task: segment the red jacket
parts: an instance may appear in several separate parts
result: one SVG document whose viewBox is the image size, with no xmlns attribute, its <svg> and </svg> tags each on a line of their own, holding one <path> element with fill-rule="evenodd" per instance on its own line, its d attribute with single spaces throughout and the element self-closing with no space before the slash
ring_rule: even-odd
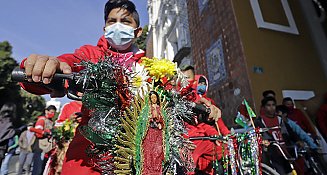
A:
<svg viewBox="0 0 327 175">
<path fill-rule="evenodd" d="M 64 54 L 58 57 L 60 61 L 68 63 L 72 68 L 73 72 L 79 72 L 82 68 L 75 65 L 74 63 L 79 63 L 82 61 L 90 61 L 95 63 L 104 58 L 104 56 L 109 55 L 116 57 L 118 61 L 124 62 L 127 67 L 130 63 L 137 62 L 146 54 L 142 51 L 134 47 L 133 52 L 120 54 L 122 53 L 112 52 L 114 51 L 109 50 L 109 45 L 106 39 L 102 36 L 98 42 L 97 46 L 85 45 L 76 50 L 71 54 Z M 66 154 L 65 160 L 63 164 L 62 171 L 61 175 L 100 175 L 100 173 L 92 167 L 90 165 L 90 158 L 86 155 L 85 151 L 87 147 L 90 143 L 79 133 L 77 128 L 75 136 L 70 144 Z M 48 89 L 40 88 L 40 86 L 22 83 L 21 86 L 26 90 L 32 93 L 39 95 L 50 93 Z M 89 115 L 87 110 L 82 109 L 83 115 L 82 121 L 78 126 L 86 125 L 89 119 Z M 24 64 L 24 59 L 21 65 L 22 69 Z"/>
<path fill-rule="evenodd" d="M 29 129 L 32 132 L 34 132 L 36 137 L 39 138 L 43 138 L 43 134 L 46 132 L 49 132 L 50 134 L 50 129 L 53 127 L 47 128 L 49 126 L 46 126 L 46 120 L 47 120 L 45 116 L 39 116 L 37 122 L 36 120 L 35 126 Z"/>
</svg>

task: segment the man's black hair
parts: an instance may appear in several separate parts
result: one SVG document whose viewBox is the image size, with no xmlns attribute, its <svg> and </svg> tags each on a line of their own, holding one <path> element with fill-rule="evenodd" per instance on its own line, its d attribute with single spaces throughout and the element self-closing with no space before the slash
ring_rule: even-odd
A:
<svg viewBox="0 0 327 175">
<path fill-rule="evenodd" d="M 54 110 L 56 111 L 58 109 L 53 105 L 49 105 L 46 109 L 47 111 Z"/>
<path fill-rule="evenodd" d="M 273 97 L 267 97 L 263 99 L 262 98 L 261 105 L 263 108 L 269 101 L 273 101 L 276 105 L 276 99 Z"/>
<path fill-rule="evenodd" d="M 184 65 L 179 69 L 184 72 L 185 71 L 192 70 L 193 74 L 194 72 L 195 74 L 194 67 L 190 65 Z"/>
<path fill-rule="evenodd" d="M 267 90 L 263 92 L 262 95 L 264 98 L 267 97 L 268 94 L 273 94 L 275 96 L 276 95 L 274 91 L 272 90 Z"/>
<path fill-rule="evenodd" d="M 207 82 L 204 76 L 200 76 L 198 83 L 203 83 L 207 84 Z"/>
<path fill-rule="evenodd" d="M 134 3 L 128 0 L 108 0 L 108 1 L 105 5 L 104 12 L 104 16 L 105 22 L 107 22 L 109 13 L 114 9 L 116 8 L 120 8 L 125 9 L 130 13 L 132 14 L 133 18 L 135 21 L 138 27 L 140 26 L 140 22 L 139 15 L 137 11 Z"/>
<path fill-rule="evenodd" d="M 276 111 L 280 111 L 284 114 L 289 112 L 289 111 L 287 107 L 283 105 L 279 105 L 276 107 Z"/>
<path fill-rule="evenodd" d="M 290 101 L 294 102 L 293 101 L 291 97 L 286 97 L 285 99 L 284 97 L 282 103 L 289 101 Z"/>
</svg>

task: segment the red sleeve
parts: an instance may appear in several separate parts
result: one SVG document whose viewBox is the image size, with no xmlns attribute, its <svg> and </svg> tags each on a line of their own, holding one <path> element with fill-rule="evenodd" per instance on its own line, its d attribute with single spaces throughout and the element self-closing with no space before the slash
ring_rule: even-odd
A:
<svg viewBox="0 0 327 175">
<path fill-rule="evenodd" d="M 30 131 L 35 132 L 37 137 L 42 137 L 42 136 L 44 132 L 45 120 L 42 119 L 38 119 L 34 127 L 30 128 Z"/>
<path fill-rule="evenodd" d="M 222 119 L 223 118 L 219 118 L 217 122 L 218 125 L 220 130 L 221 134 L 224 135 L 230 134 L 230 131 L 226 126 Z"/>
<path fill-rule="evenodd" d="M 73 72 L 78 72 L 84 68 L 76 65 L 76 63 L 80 63 L 82 61 L 90 61 L 94 63 L 98 62 L 99 59 L 103 58 L 105 54 L 99 47 L 95 46 L 88 45 L 84 45 L 78 49 L 77 48 L 73 54 L 65 54 L 58 56 L 58 59 L 62 62 L 66 62 L 71 67 Z"/>
<path fill-rule="evenodd" d="M 36 133 L 38 135 L 43 135 L 43 130 L 35 128 L 30 128 L 29 130 L 32 132 Z"/>
<path fill-rule="evenodd" d="M 202 123 L 204 124 L 203 125 L 198 127 L 202 127 L 200 128 L 204 129 L 206 135 L 209 136 L 218 135 L 218 132 L 215 127 L 207 124 Z"/>
<path fill-rule="evenodd" d="M 58 56 L 58 58 L 61 62 L 65 62 L 69 64 L 72 68 L 73 73 L 74 72 L 79 72 L 84 67 L 77 66 L 73 63 L 79 63 L 83 60 L 89 60 L 94 62 L 99 58 L 101 58 L 102 52 L 98 51 L 94 51 L 97 49 L 96 48 L 95 46 L 91 46 L 85 45 L 78 49 L 72 54 L 64 54 L 60 56 Z M 41 84 L 29 83 L 23 82 L 25 83 L 20 83 L 20 86 L 25 90 L 31 93 L 38 95 L 50 94 L 51 92 L 50 88 L 45 87 Z M 26 58 L 20 63 L 20 68 L 24 69 L 24 62 L 25 62 L 27 58 Z"/>
</svg>

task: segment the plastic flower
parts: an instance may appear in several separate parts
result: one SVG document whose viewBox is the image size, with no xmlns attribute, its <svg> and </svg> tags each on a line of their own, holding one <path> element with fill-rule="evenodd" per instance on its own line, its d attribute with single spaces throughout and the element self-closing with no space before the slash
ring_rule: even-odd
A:
<svg viewBox="0 0 327 175">
<path fill-rule="evenodd" d="M 146 70 L 149 72 L 149 76 L 153 77 L 154 79 L 158 81 L 159 80 L 161 81 L 163 77 L 166 77 L 168 80 L 172 78 L 176 73 L 176 64 L 171 61 L 167 59 L 163 59 L 153 58 L 151 59 L 144 57 L 142 59 L 141 65 L 144 65 Z"/>
<path fill-rule="evenodd" d="M 131 79 L 133 87 L 139 89 L 139 88 L 147 86 L 148 82 L 146 81 L 151 77 L 147 75 L 149 74 L 148 73 L 147 71 L 144 67 L 144 66 L 137 64 L 132 67 L 132 81 Z"/>
<path fill-rule="evenodd" d="M 65 123 L 64 128 L 63 127 L 64 131 L 69 131 L 70 129 L 70 125 Z"/>
<path fill-rule="evenodd" d="M 63 130 L 64 128 L 64 131 L 69 131 L 70 129 L 71 121 L 70 123 L 67 119 L 64 123 L 63 128 L 64 126 Z"/>
</svg>

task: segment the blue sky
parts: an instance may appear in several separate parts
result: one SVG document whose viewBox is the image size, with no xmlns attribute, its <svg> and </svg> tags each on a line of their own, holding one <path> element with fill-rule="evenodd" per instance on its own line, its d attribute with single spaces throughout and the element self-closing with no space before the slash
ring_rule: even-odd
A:
<svg viewBox="0 0 327 175">
<path fill-rule="evenodd" d="M 65 53 L 70 53 L 81 46 L 87 44 L 95 45 L 103 33 L 104 19 L 103 14 L 103 10 L 106 0 L 21 0 L 4 0 L 0 2 L 0 41 L 9 41 L 13 47 L 13 57 L 19 62 L 25 57 L 33 53 L 50 55 L 55 56 Z M 148 24 L 148 15 L 146 7 L 147 3 L 147 0 L 134 0 L 141 19 L 141 26 Z M 68 101 L 67 99 L 60 100 L 64 103 Z M 45 99 L 50 99 L 47 95 Z"/>
</svg>

